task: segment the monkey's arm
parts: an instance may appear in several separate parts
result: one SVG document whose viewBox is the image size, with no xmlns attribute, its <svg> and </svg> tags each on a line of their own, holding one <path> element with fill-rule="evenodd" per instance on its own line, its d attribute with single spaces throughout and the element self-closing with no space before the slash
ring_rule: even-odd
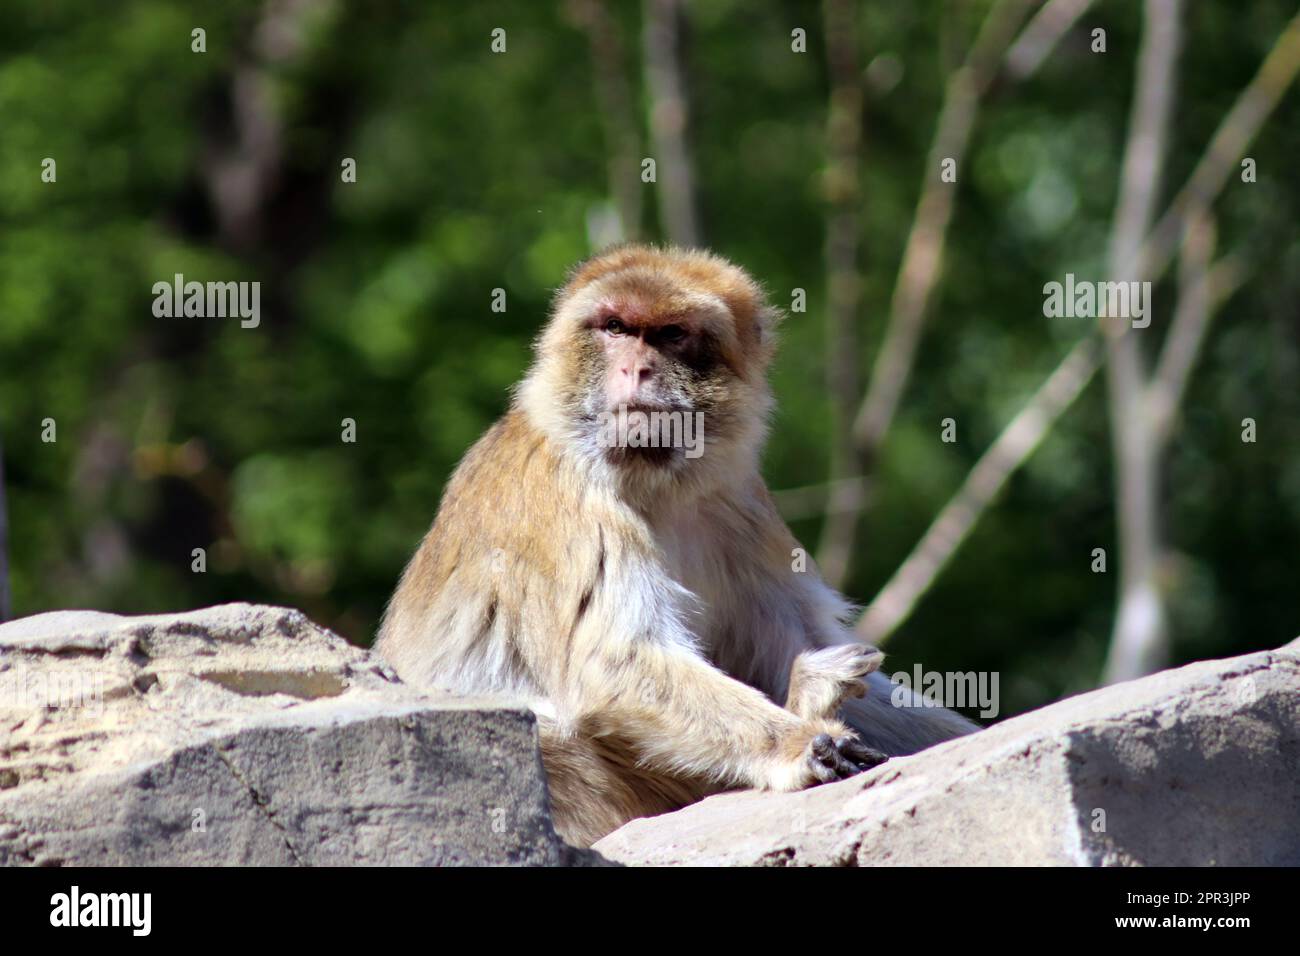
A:
<svg viewBox="0 0 1300 956">
<path fill-rule="evenodd" d="M 578 705 L 584 732 L 616 736 L 627 742 L 642 765 L 671 773 L 685 773 L 732 784 L 789 791 L 850 776 L 884 758 L 860 744 L 840 721 L 818 717 L 810 719 L 775 705 L 763 693 L 723 674 L 690 648 L 640 641 L 594 657 L 576 685 L 591 690 Z"/>
</svg>

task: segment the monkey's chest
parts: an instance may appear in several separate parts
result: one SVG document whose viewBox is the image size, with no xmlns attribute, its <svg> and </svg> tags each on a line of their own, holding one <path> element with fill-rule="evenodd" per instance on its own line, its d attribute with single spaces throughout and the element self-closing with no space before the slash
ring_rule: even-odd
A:
<svg viewBox="0 0 1300 956">
<path fill-rule="evenodd" d="M 688 596 L 682 610 L 701 651 L 713 664 L 731 676 L 761 690 L 775 699 L 784 695 L 791 657 L 808 644 L 805 623 L 797 612 L 797 603 L 757 559 L 752 537 L 697 513 L 663 529 L 658 541 L 664 571 Z"/>
<path fill-rule="evenodd" d="M 752 576 L 743 561 L 739 561 L 721 545 L 729 540 L 725 533 L 698 523 L 689 528 L 675 528 L 660 538 L 660 549 L 666 575 L 684 590 L 682 610 L 701 649 L 713 662 L 734 674 L 737 656 L 743 659 L 751 648 L 746 646 L 754 632 L 754 617 L 757 612 Z"/>
</svg>

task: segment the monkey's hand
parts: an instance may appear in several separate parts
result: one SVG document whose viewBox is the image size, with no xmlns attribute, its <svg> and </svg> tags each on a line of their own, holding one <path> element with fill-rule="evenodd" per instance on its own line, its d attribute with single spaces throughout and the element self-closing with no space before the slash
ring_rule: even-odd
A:
<svg viewBox="0 0 1300 956">
<path fill-rule="evenodd" d="M 575 677 L 575 685 L 587 702 L 578 713 L 588 734 L 623 738 L 641 767 L 673 775 L 688 773 L 730 785 L 789 791 L 847 777 L 883 760 L 884 756 L 863 746 L 838 719 L 808 719 L 777 705 L 761 691 L 720 672 L 693 647 L 630 639 L 616 642 L 606 639 L 597 645 Z"/>
<path fill-rule="evenodd" d="M 770 789 L 788 791 L 845 779 L 871 768 L 887 760 L 887 755 L 869 748 L 838 722 L 822 720 L 810 722 L 786 739 L 783 748 L 790 755 L 778 768 L 769 784 Z"/>
<path fill-rule="evenodd" d="M 807 720 L 830 719 L 835 716 L 843 702 L 850 697 L 863 697 L 867 691 L 862 679 L 879 667 L 885 655 L 870 645 L 849 643 L 801 653 L 792 665 L 786 708 Z"/>
</svg>

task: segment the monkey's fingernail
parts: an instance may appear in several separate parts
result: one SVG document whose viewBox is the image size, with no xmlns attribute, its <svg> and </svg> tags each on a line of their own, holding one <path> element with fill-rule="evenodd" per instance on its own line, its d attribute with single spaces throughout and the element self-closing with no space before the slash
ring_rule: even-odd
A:
<svg viewBox="0 0 1300 956">
<path fill-rule="evenodd" d="M 840 779 L 846 779 L 859 773 L 862 772 L 863 768 L 837 752 L 836 757 L 836 768 L 837 774 Z"/>
<path fill-rule="evenodd" d="M 833 740 L 828 734 L 823 733 L 814 737 L 811 743 L 812 753 L 820 759 L 824 760 L 835 754 L 837 749 Z"/>
<path fill-rule="evenodd" d="M 855 742 L 853 746 L 844 750 L 848 755 L 866 769 L 879 765 L 888 759 L 887 755 L 864 746 Z"/>
</svg>

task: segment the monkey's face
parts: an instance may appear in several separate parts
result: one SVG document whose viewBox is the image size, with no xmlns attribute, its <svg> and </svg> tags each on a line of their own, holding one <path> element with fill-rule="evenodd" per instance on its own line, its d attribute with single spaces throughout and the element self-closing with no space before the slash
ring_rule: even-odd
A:
<svg viewBox="0 0 1300 956">
<path fill-rule="evenodd" d="M 609 461 L 619 465 L 665 467 L 703 453 L 706 430 L 735 383 L 736 374 L 723 361 L 722 341 L 731 329 L 719 304 L 677 289 L 661 289 L 658 294 L 649 294 L 647 277 L 624 275 L 616 281 L 602 283 L 575 337 L 585 355 L 586 376 L 583 418 L 597 425 L 597 437 Z"/>
<path fill-rule="evenodd" d="M 771 351 L 771 315 L 754 283 L 741 270 L 709 255 L 628 247 L 598 257 L 581 268 L 559 296 L 552 321 L 540 341 L 532 379 L 545 385 L 529 402 L 543 398 L 584 450 L 622 469 L 675 471 L 694 468 L 697 460 L 730 452 L 738 443 L 757 452 L 769 403 L 764 371 Z"/>
</svg>

